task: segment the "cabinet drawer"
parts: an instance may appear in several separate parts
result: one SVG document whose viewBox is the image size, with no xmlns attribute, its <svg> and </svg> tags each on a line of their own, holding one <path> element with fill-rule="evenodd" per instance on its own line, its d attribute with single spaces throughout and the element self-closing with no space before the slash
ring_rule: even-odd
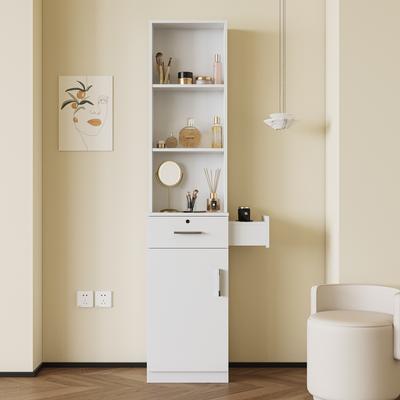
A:
<svg viewBox="0 0 400 400">
<path fill-rule="evenodd" d="M 149 248 L 228 248 L 228 217 L 167 217 L 149 217 L 149 237 L 148 242 Z"/>
</svg>

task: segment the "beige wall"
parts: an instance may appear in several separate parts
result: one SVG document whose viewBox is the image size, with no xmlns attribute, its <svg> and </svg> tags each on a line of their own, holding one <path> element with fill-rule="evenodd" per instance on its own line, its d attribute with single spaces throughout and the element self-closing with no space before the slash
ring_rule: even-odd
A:
<svg viewBox="0 0 400 400">
<path fill-rule="evenodd" d="M 340 78 L 339 74 L 340 56 L 340 31 L 339 26 L 340 18 L 339 14 L 340 10 L 340 0 L 326 0 L 326 78 L 325 82 L 326 88 L 326 160 L 326 180 L 325 184 L 326 196 L 326 239 L 325 278 L 327 283 L 339 283 L 339 257 L 340 249 L 339 226 L 339 154 L 340 105 L 339 88 Z"/>
<path fill-rule="evenodd" d="M 44 360 L 51 361 L 145 361 L 145 272 L 147 189 L 148 51 L 148 19 L 227 19 L 229 24 L 229 123 L 230 127 L 229 190 L 229 207 L 233 219 L 238 205 L 250 204 L 256 218 L 265 213 L 271 215 L 271 249 L 231 249 L 230 356 L 232 361 L 305 361 L 305 322 L 309 311 L 309 288 L 324 279 L 324 3 L 319 0 L 288 1 L 288 108 L 300 119 L 287 135 L 275 135 L 261 121 L 278 107 L 278 2 L 274 0 L 252 0 L 240 2 L 204 0 L 200 11 L 188 6 L 187 1 L 77 0 L 44 0 L 44 84 L 43 88 L 44 146 Z M 114 75 L 114 135 L 115 151 L 111 153 L 58 153 L 57 79 L 60 74 L 97 74 Z M 115 305 L 112 309 L 78 309 L 75 305 L 76 289 L 113 289 Z"/>
<path fill-rule="evenodd" d="M 32 371 L 41 361 L 41 291 L 40 287 L 41 275 L 41 215 L 40 150 L 41 144 L 40 131 L 41 107 L 34 107 L 34 100 L 40 104 L 40 82 L 34 83 L 33 73 L 40 75 L 40 57 L 34 61 L 34 53 L 40 50 L 39 26 L 40 2 L 31 0 L 14 0 L 3 7 L 0 16 L 1 33 L 0 38 L 0 46 L 3 56 L 0 65 L 1 86 L 3 94 L 0 98 L 0 107 L 3 116 L 0 137 L 0 180 L 3 190 L 0 202 L 0 243 L 2 244 L 0 254 L 0 304 L 2 304 L 2 314 L 0 336 L 0 371 Z"/>
<path fill-rule="evenodd" d="M 339 16 L 333 29 L 338 31 L 340 47 L 338 57 L 339 95 L 340 109 L 333 123 L 341 126 L 338 131 L 339 151 L 337 161 L 340 175 L 337 195 L 339 215 L 340 248 L 336 273 L 340 282 L 357 282 L 381 284 L 400 287 L 400 274 L 398 250 L 398 228 L 400 221 L 400 191 L 398 185 L 400 165 L 399 149 L 400 145 L 400 137 L 395 121 L 399 105 L 400 82 L 398 78 L 400 67 L 400 57 L 396 50 L 400 29 L 398 18 L 400 14 L 400 3 L 395 0 L 386 0 L 382 8 L 382 2 L 377 0 L 367 2 L 360 0 L 334 0 L 340 3 Z"/>
</svg>

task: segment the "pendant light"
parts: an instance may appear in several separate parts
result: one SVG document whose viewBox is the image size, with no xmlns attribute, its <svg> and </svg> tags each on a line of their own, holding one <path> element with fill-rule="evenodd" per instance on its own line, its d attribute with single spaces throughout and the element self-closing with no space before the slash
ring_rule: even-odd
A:
<svg viewBox="0 0 400 400">
<path fill-rule="evenodd" d="M 279 133 L 284 130 L 289 128 L 294 119 L 293 114 L 286 113 L 286 0 L 279 0 L 279 72 L 279 112 L 270 114 L 269 118 L 265 119 L 264 123 L 271 127 Z"/>
</svg>

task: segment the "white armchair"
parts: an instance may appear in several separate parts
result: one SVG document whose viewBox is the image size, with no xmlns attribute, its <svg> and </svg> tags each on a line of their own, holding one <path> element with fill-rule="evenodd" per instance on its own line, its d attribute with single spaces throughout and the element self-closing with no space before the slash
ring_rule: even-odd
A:
<svg viewBox="0 0 400 400">
<path fill-rule="evenodd" d="M 322 285 L 311 288 L 311 315 L 308 321 L 307 334 L 307 386 L 314 399 L 333 400 L 385 400 L 396 399 L 400 393 L 400 361 L 400 329 L 400 290 L 388 287 L 367 285 Z"/>
</svg>

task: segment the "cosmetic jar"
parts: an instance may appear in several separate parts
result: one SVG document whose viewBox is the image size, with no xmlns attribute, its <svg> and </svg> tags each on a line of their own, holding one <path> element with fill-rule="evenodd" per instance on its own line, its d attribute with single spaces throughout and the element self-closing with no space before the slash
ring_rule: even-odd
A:
<svg viewBox="0 0 400 400">
<path fill-rule="evenodd" d="M 251 208 L 247 207 L 242 206 L 238 208 L 238 221 L 245 222 L 251 222 L 250 209 Z"/>
<path fill-rule="evenodd" d="M 213 84 L 213 78 L 210 76 L 197 76 L 196 79 L 196 84 Z"/>
<path fill-rule="evenodd" d="M 157 143 L 157 148 L 165 148 L 165 141 L 163 140 L 159 140 Z"/>
<path fill-rule="evenodd" d="M 186 84 L 193 84 L 193 74 L 192 72 L 182 71 L 183 72 L 178 72 L 178 80 L 179 84 L 183 85 Z"/>
</svg>

